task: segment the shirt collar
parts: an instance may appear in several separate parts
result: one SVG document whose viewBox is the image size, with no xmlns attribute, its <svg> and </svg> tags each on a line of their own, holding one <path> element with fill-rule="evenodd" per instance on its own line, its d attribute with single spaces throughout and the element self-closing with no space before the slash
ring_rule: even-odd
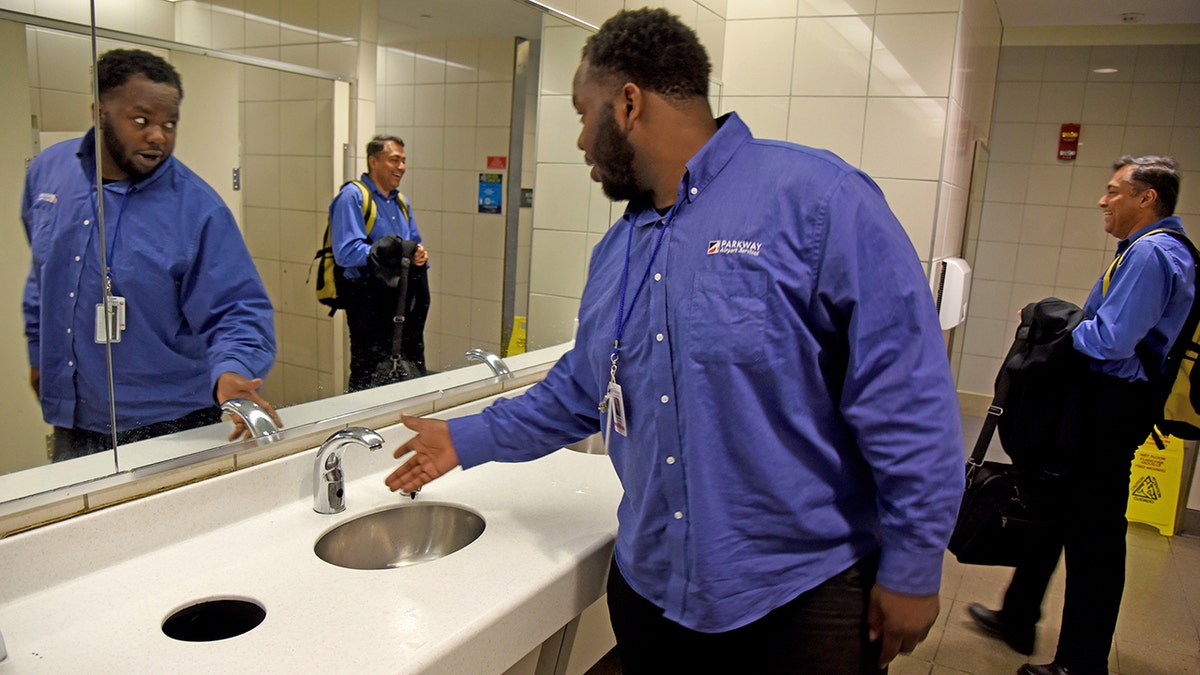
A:
<svg viewBox="0 0 1200 675">
<path fill-rule="evenodd" d="M 368 173 L 364 172 L 361 177 L 361 181 L 365 184 L 370 187 L 371 191 L 387 199 L 395 199 L 399 193 L 398 189 L 392 191 L 388 194 L 384 194 L 370 177 Z"/>
<path fill-rule="evenodd" d="M 1156 229 L 1170 229 L 1184 232 L 1181 219 L 1177 216 L 1170 216 L 1138 229 L 1118 244 L 1116 255 L 1120 255 L 1139 238 Z"/>
<path fill-rule="evenodd" d="M 694 201 L 721 172 L 741 146 L 753 138 L 748 127 L 734 111 L 717 118 L 718 130 L 685 165 L 686 169 L 677 192 L 675 204 Z M 625 217 L 632 220 L 635 225 L 643 226 L 658 222 L 662 217 L 656 210 L 650 200 L 644 197 L 632 199 L 626 209 Z"/>
</svg>

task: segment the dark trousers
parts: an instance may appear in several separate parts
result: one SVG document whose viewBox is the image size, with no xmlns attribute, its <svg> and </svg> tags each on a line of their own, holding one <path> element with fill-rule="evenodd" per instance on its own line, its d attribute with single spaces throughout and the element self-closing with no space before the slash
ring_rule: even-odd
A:
<svg viewBox="0 0 1200 675">
<path fill-rule="evenodd" d="M 383 376 L 378 369 L 381 364 L 390 362 L 393 346 L 399 291 L 371 279 L 344 280 L 338 291 L 344 295 L 346 318 L 350 336 L 350 373 L 348 390 L 352 392 L 400 381 Z"/>
<path fill-rule="evenodd" d="M 51 459 L 54 463 L 112 449 L 113 441 L 111 434 L 72 428 L 54 427 L 51 439 Z M 222 412 L 219 407 L 214 406 L 195 411 L 177 419 L 154 423 L 117 433 L 117 444 L 124 444 L 217 423 L 221 420 Z"/>
<path fill-rule="evenodd" d="M 1005 595 L 1002 613 L 1005 620 L 1017 626 L 1033 626 L 1041 617 L 1041 605 L 1050 579 L 1060 557 L 1065 551 L 1066 585 L 1060 636 L 1055 661 L 1064 667 L 1086 673 L 1107 671 L 1107 662 L 1122 598 L 1125 575 L 1127 508 L 1131 463 L 1136 449 L 1148 435 L 1154 419 L 1153 410 L 1156 401 L 1161 412 L 1161 399 L 1153 395 L 1146 383 L 1131 383 L 1096 374 L 1088 376 L 1073 414 L 1083 421 L 1077 432 L 1078 446 L 1069 450 L 1064 486 L 1062 538 L 1030 553 L 1028 561 L 1017 567 Z"/>
<path fill-rule="evenodd" d="M 887 673 L 877 668 L 879 644 L 868 641 L 867 608 L 878 565 L 878 556 L 873 554 L 846 570 L 746 626 L 722 633 L 710 634 L 693 631 L 663 617 L 663 611 L 634 591 L 622 576 L 614 560 L 610 567 L 607 599 L 623 675 L 679 673 L 722 673 L 855 675 Z"/>
</svg>

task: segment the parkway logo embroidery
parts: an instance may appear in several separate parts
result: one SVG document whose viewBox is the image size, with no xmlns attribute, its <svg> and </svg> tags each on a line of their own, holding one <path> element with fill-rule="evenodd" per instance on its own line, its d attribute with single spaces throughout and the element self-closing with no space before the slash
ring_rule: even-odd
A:
<svg viewBox="0 0 1200 675">
<path fill-rule="evenodd" d="M 762 244 L 759 242 L 740 240 L 714 240 L 709 242 L 707 251 L 707 255 L 726 254 L 734 254 L 758 256 L 761 250 Z"/>
<path fill-rule="evenodd" d="M 44 201 L 53 204 L 57 202 L 57 198 L 56 194 L 50 193 L 42 193 L 37 197 L 37 201 Z"/>
</svg>

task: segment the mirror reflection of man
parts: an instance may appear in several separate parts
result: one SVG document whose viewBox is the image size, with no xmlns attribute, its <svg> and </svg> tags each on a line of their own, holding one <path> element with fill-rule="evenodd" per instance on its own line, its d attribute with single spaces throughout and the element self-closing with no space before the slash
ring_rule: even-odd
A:
<svg viewBox="0 0 1200 675">
<path fill-rule="evenodd" d="M 41 402 L 45 421 L 53 426 L 51 457 L 59 461 L 112 448 L 106 345 L 111 346 L 118 444 L 219 422 L 221 413 L 217 404 L 232 398 L 250 399 L 278 418 L 256 391 L 275 360 L 273 309 L 230 210 L 211 187 L 173 156 L 182 96 L 180 75 L 164 59 L 141 50 L 109 51 L 97 61 L 99 138 L 94 127 L 82 138 L 52 145 L 34 159 L 28 170 L 21 214 L 32 249 L 32 265 L 23 300 L 32 385 Z M 99 144 L 105 241 L 99 237 L 95 152 Z M 242 434 L 245 426 L 236 422 L 232 438 Z M 110 300 L 105 302 L 103 284 L 109 287 Z M 108 269 L 101 267 L 101 245 Z"/>
<path fill-rule="evenodd" d="M 407 199 L 397 190 L 406 170 L 405 142 L 394 136 L 375 136 L 366 147 L 368 170 L 359 180 L 367 187 L 376 209 L 373 227 L 367 233 L 362 190 L 351 183 L 344 185 L 329 206 L 330 233 L 335 262 L 342 268 L 343 278 L 338 281 L 338 296 L 344 303 L 349 331 L 351 352 L 349 392 L 391 383 L 426 373 L 422 330 L 430 299 L 424 270 L 429 260 Z M 399 260 L 406 245 L 412 270 L 404 284 L 398 283 Z M 416 371 L 393 368 L 393 357 L 406 359 Z M 402 308 L 400 294 L 403 289 L 407 293 Z M 403 330 L 402 340 L 396 340 L 396 330 Z"/>
</svg>

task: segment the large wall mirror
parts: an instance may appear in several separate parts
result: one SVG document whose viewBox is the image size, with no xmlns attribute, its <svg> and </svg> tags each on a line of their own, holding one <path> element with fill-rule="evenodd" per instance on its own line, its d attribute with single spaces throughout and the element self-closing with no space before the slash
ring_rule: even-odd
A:
<svg viewBox="0 0 1200 675">
<path fill-rule="evenodd" d="M 366 171 L 365 142 L 376 132 L 404 138 L 409 167 L 399 189 L 407 196 L 430 256 L 431 303 L 424 333 L 429 370 L 440 373 L 472 365 L 464 354 L 476 346 L 501 355 L 570 341 L 589 250 L 611 222 L 610 204 L 591 183 L 573 139 L 578 130 L 568 84 L 587 30 L 563 16 L 552 17 L 519 0 L 367 0 L 333 3 L 315 0 L 94 0 L 95 31 L 87 2 L 75 7 L 39 0 L 0 0 L 0 49 L 8 98 L 0 104 L 0 211 L 8 215 L 0 325 L 6 325 L 1 413 L 9 440 L 0 459 L 0 502 L 221 445 L 231 428 L 227 422 L 64 462 L 50 462 L 40 404 L 32 391 L 21 304 L 31 256 L 20 218 L 26 164 L 55 142 L 78 138 L 91 126 L 93 41 L 98 54 L 119 46 L 145 49 L 168 59 L 181 74 L 184 90 L 175 156 L 212 185 L 231 210 L 272 304 L 278 353 L 260 394 L 278 408 L 285 426 L 302 425 L 325 417 L 321 403 L 345 395 L 348 349 L 342 312 L 331 318 L 315 299 L 309 271 L 337 185 Z M 113 373 L 150 373 L 142 355 L 113 350 Z M 534 217 L 535 185 L 548 193 Z M 113 409 L 118 416 L 129 412 L 118 392 Z"/>
</svg>

